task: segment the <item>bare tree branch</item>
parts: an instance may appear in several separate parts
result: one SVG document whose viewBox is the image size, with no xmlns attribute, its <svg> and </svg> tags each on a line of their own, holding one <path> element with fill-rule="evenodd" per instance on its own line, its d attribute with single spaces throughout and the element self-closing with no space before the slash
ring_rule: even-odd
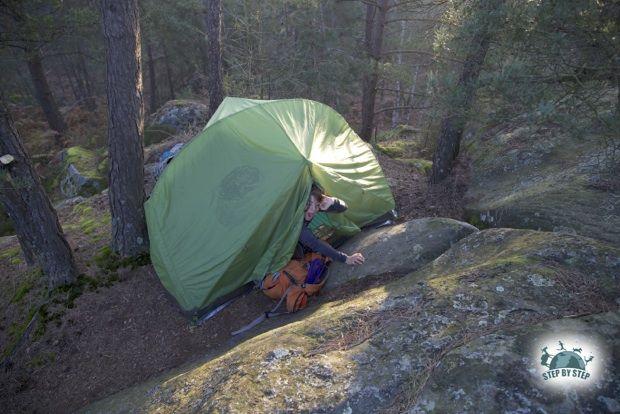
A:
<svg viewBox="0 0 620 414">
<path fill-rule="evenodd" d="M 425 18 L 418 18 L 408 17 L 410 18 L 405 18 L 391 19 L 386 21 L 386 25 L 387 24 L 403 21 L 410 21 L 429 22 L 441 24 L 445 24 L 454 25 L 454 24 L 443 21 L 439 19 Z"/>
<path fill-rule="evenodd" d="M 376 7 L 379 7 L 378 3 L 374 2 L 376 1 L 366 0 L 337 0 L 337 2 L 343 2 L 350 1 L 348 2 L 354 1 L 358 1 L 362 3 Z"/>
<path fill-rule="evenodd" d="M 421 110 L 426 109 L 430 109 L 433 107 L 431 106 L 423 107 L 403 106 L 398 106 L 394 107 L 384 108 L 374 112 L 375 116 L 376 115 L 380 113 L 390 111 L 404 109 Z"/>
<path fill-rule="evenodd" d="M 412 93 L 400 91 L 396 89 L 388 88 L 377 88 L 377 90 L 380 90 L 394 92 L 399 92 L 400 94 L 407 95 L 417 96 L 424 97 L 429 96 L 428 94 L 420 93 Z"/>
<path fill-rule="evenodd" d="M 382 53 L 383 56 L 393 54 L 400 54 L 398 53 L 407 54 L 417 54 L 426 55 L 431 57 L 436 60 L 440 60 L 443 59 L 460 63 L 464 63 L 461 60 L 453 58 L 437 55 L 432 52 L 419 50 L 390 50 Z"/>
</svg>

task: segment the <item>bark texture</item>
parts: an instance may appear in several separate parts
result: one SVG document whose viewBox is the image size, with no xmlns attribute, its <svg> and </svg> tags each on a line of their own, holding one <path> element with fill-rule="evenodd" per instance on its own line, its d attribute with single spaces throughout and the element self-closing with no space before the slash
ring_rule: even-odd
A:
<svg viewBox="0 0 620 414">
<path fill-rule="evenodd" d="M 27 51 L 27 62 L 33 85 L 35 89 L 35 96 L 44 113 L 50 128 L 61 134 L 65 133 L 67 129 L 66 124 L 59 111 L 55 100 L 48 83 L 43 66 L 41 52 L 37 49 Z"/>
<path fill-rule="evenodd" d="M 144 115 L 141 68 L 139 14 L 137 0 L 102 0 L 101 6 L 103 21 L 103 30 L 106 46 L 108 117 L 108 145 L 110 165 L 109 176 L 109 198 L 112 220 L 112 250 L 124 257 L 133 256 L 148 250 L 148 239 L 143 204 L 145 200 L 144 185 L 143 150 L 143 133 Z"/>
<path fill-rule="evenodd" d="M 364 75 L 362 82 L 362 119 L 361 138 L 368 142 L 371 138 L 374 125 L 375 100 L 377 91 L 377 85 L 379 77 L 379 68 L 383 45 L 383 39 L 387 13 L 389 8 L 389 0 L 381 0 L 374 4 L 367 4 L 365 24 L 365 45 L 366 51 L 371 63 L 371 68 L 369 72 Z"/>
<path fill-rule="evenodd" d="M 71 249 L 65 238 L 54 209 L 44 190 L 39 178 L 33 167 L 30 159 L 20 141 L 19 137 L 9 113 L 4 103 L 0 103 L 0 155 L 11 154 L 15 160 L 0 171 L 0 202 L 12 221 L 27 261 L 36 260 L 45 274 L 50 289 L 62 285 L 75 281 L 78 273 Z"/>
<path fill-rule="evenodd" d="M 222 54 L 221 49 L 222 15 L 221 0 L 204 0 L 204 4 L 206 12 L 205 18 L 206 22 L 206 30 L 208 39 L 207 52 L 207 71 L 209 99 L 209 118 L 213 115 L 222 101 L 224 96 L 222 80 Z"/>
<path fill-rule="evenodd" d="M 433 165 L 430 177 L 430 184 L 438 184 L 450 175 L 455 160 L 459 152 L 464 126 L 467 120 L 467 115 L 470 110 L 476 90 L 476 84 L 488 50 L 490 39 L 488 17 L 483 22 L 473 37 L 470 49 L 465 59 L 459 79 L 450 102 L 450 108 L 442 121 L 436 149 L 433 158 Z"/>
</svg>

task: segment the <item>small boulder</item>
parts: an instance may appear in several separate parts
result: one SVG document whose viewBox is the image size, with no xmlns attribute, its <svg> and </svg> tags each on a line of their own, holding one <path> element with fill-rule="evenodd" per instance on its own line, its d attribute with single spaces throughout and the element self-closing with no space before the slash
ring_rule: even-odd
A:
<svg viewBox="0 0 620 414">
<path fill-rule="evenodd" d="M 70 198 L 78 196 L 89 196 L 100 192 L 107 187 L 107 180 L 100 168 L 103 156 L 94 151 L 89 150 L 79 146 L 75 146 L 62 151 L 59 157 L 62 165 L 61 175 L 58 179 L 59 187 L 61 194 L 66 198 Z"/>
<path fill-rule="evenodd" d="M 455 242 L 472 233 L 477 231 L 476 227 L 466 223 L 447 218 L 423 218 L 409 221 L 395 226 L 376 229 L 358 234 L 341 246 L 340 250 L 348 254 L 360 252 L 365 256 L 366 260 L 364 264 L 357 266 L 351 266 L 341 263 L 333 263 L 330 267 L 328 275 L 329 286 L 337 286 L 355 279 L 361 279 L 369 276 L 390 273 L 404 274 L 412 271 L 431 261 L 449 249 Z"/>
<path fill-rule="evenodd" d="M 207 122 L 208 109 L 206 105 L 201 102 L 193 100 L 172 100 L 163 105 L 157 112 L 150 117 L 149 128 L 157 127 L 170 128 L 176 133 L 186 132 L 195 128 L 202 128 Z"/>
</svg>

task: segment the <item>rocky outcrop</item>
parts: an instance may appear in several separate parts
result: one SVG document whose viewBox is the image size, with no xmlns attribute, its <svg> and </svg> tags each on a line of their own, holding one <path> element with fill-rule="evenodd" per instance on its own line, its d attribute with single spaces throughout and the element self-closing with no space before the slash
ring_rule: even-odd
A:
<svg viewBox="0 0 620 414">
<path fill-rule="evenodd" d="M 620 302 L 620 250 L 587 237 L 527 230 L 490 229 L 470 234 L 429 264 L 399 279 L 302 312 L 294 316 L 297 320 L 249 339 L 208 359 L 103 400 L 87 408 L 85 412 L 373 412 L 384 409 L 400 412 L 446 412 L 455 407 L 464 412 L 527 410 L 531 412 L 584 412 L 617 406 L 618 376 L 602 353 L 599 373 L 591 378 L 590 391 L 573 398 L 571 393 L 559 394 L 541 387 L 537 369 L 539 356 L 525 351 L 538 345 L 532 341 L 540 331 L 570 323 L 562 318 L 577 315 L 587 315 L 617 309 Z M 593 335 L 600 335 L 602 343 L 618 331 L 618 317 L 598 317 L 573 321 L 587 323 Z M 459 369 L 461 362 L 476 375 Z"/>
<path fill-rule="evenodd" d="M 417 269 L 441 255 L 459 240 L 477 230 L 474 226 L 448 218 L 424 218 L 414 220 L 391 227 L 377 229 L 360 233 L 345 243 L 339 250 L 349 254 L 360 252 L 365 256 L 366 260 L 364 264 L 352 267 L 341 263 L 333 263 L 328 272 L 328 286 L 333 287 L 355 280 L 386 273 L 399 274 L 405 274 Z"/>
<path fill-rule="evenodd" d="M 149 127 L 160 126 L 171 128 L 177 133 L 185 132 L 191 129 L 201 128 L 207 123 L 207 106 L 201 102 L 192 100 L 172 100 L 163 105 L 155 114 L 151 115 L 149 123 Z"/>
<path fill-rule="evenodd" d="M 572 233 L 584 235 L 620 245 L 620 183 L 617 178 L 605 178 L 607 156 L 613 152 L 605 151 L 607 144 L 602 138 L 595 136 L 577 138 L 561 131 L 557 126 L 528 126 L 525 118 L 512 125 L 496 128 L 468 143 L 468 153 L 473 159 L 473 174 L 467 194 L 468 203 L 467 208 L 468 221 L 479 227 L 506 227 L 525 228 Z"/>
</svg>

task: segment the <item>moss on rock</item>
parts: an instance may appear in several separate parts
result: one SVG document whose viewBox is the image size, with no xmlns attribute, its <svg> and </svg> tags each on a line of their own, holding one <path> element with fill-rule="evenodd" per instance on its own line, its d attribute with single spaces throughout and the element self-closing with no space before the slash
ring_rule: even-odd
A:
<svg viewBox="0 0 620 414">
<path fill-rule="evenodd" d="M 78 146 L 74 146 L 64 150 L 61 157 L 62 161 L 62 166 L 53 185 L 59 187 L 63 195 L 67 197 L 71 197 L 79 195 L 84 196 L 94 195 L 107 187 L 107 171 L 104 171 L 105 165 L 106 153 L 94 151 Z"/>
</svg>

